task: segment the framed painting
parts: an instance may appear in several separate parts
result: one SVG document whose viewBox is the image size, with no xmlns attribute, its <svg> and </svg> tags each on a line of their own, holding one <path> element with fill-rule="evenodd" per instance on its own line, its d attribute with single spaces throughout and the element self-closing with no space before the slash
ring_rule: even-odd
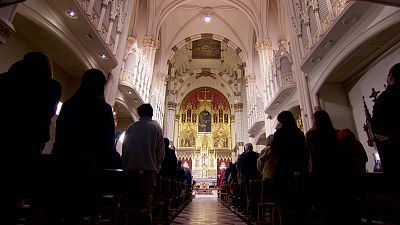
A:
<svg viewBox="0 0 400 225">
<path fill-rule="evenodd" d="M 192 42 L 192 58 L 195 59 L 221 59 L 221 42 L 211 39 L 201 39 Z"/>
</svg>

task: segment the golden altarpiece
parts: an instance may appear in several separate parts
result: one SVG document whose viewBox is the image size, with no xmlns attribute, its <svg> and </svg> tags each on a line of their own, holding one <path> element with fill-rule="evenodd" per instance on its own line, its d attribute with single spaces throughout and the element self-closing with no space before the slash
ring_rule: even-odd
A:
<svg viewBox="0 0 400 225">
<path fill-rule="evenodd" d="M 194 177 L 199 177 L 216 178 L 222 169 L 226 168 L 231 160 L 231 112 L 229 103 L 223 94 L 216 90 L 208 87 L 203 87 L 192 91 L 183 100 L 177 117 L 178 129 L 177 157 L 182 160 L 183 165 L 187 166 L 191 170 Z"/>
</svg>

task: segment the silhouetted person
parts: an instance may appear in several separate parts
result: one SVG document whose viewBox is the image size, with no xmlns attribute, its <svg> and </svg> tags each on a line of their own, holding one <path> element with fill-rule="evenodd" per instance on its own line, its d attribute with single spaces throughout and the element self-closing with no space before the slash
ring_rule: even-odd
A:
<svg viewBox="0 0 400 225">
<path fill-rule="evenodd" d="M 230 174 L 228 178 L 228 183 L 231 184 L 231 183 L 233 184 L 238 183 L 237 176 L 238 176 L 237 163 L 236 161 L 235 163 L 233 163 L 231 171 L 230 169 Z"/>
<path fill-rule="evenodd" d="M 345 218 L 348 224 L 359 224 L 360 218 L 359 199 L 364 197 L 364 190 L 366 190 L 365 184 L 364 184 L 362 179 L 366 172 L 366 164 L 368 160 L 368 157 L 363 146 L 356 138 L 353 132 L 349 129 L 344 129 L 338 132 L 339 153 L 338 153 L 341 157 L 340 166 L 337 172 L 342 175 L 341 179 L 341 183 L 344 183 L 341 196 L 343 200 L 343 207 L 347 207 L 346 210 Z"/>
<path fill-rule="evenodd" d="M 250 193 L 250 180 L 260 180 L 261 178 L 261 173 L 258 171 L 257 166 L 257 160 L 259 156 L 259 154 L 258 153 L 253 151 L 253 146 L 251 143 L 247 143 L 244 147 L 245 153 L 244 153 L 240 167 L 240 172 L 242 175 L 244 179 L 246 197 L 248 201 L 247 202 L 247 209 L 248 213 L 250 212 L 255 213 L 255 207 L 251 205 L 249 200 L 251 199 L 253 193 Z"/>
<path fill-rule="evenodd" d="M 127 173 L 134 179 L 139 178 L 141 181 L 137 184 L 141 189 L 137 193 L 133 193 L 137 200 L 138 207 L 145 210 L 139 217 L 139 224 L 152 224 L 151 211 L 151 205 L 156 183 L 156 177 L 161 167 L 161 164 L 165 154 L 163 136 L 161 127 L 156 121 L 152 120 L 153 112 L 153 107 L 149 104 L 143 104 L 137 108 L 140 120 L 130 125 L 125 134 L 122 151 L 123 166 L 123 170 Z"/>
<path fill-rule="evenodd" d="M 394 184 L 399 184 L 397 180 L 400 173 L 400 152 L 399 148 L 400 144 L 400 119 L 399 115 L 400 101 L 400 62 L 390 68 L 387 78 L 387 89 L 380 94 L 376 100 L 373 109 L 372 124 L 374 132 L 377 134 L 377 145 L 384 173 L 392 182 Z"/>
<path fill-rule="evenodd" d="M 245 147 L 245 153 L 242 160 L 243 160 L 241 166 L 240 171 L 244 177 L 244 180 L 246 185 L 246 189 L 248 189 L 248 187 L 250 180 L 257 180 L 261 179 L 261 175 L 259 171 L 257 169 L 257 161 L 259 154 L 259 153 L 253 151 L 253 145 L 250 143 L 246 143 L 244 149 Z"/>
<path fill-rule="evenodd" d="M 349 129 L 344 129 L 338 132 L 338 138 L 340 153 L 339 153 L 344 159 L 344 165 L 340 165 L 349 175 L 358 177 L 362 175 L 362 174 L 366 172 L 366 164 L 368 160 L 368 157 L 363 146 L 356 138 L 353 132 Z"/>
<path fill-rule="evenodd" d="M 230 175 L 233 168 L 233 163 L 231 162 L 229 162 L 229 166 L 228 167 L 225 171 L 223 179 L 223 183 L 226 184 L 228 184 L 228 180 Z"/>
<path fill-rule="evenodd" d="M 172 150 L 169 146 L 169 140 L 168 138 L 164 138 L 165 156 L 164 161 L 163 159 L 161 166 L 160 175 L 161 177 L 170 179 L 171 182 L 175 179 L 177 163 L 177 158 L 174 150 Z"/>
<path fill-rule="evenodd" d="M 52 79 L 52 73 L 50 60 L 45 54 L 38 52 L 31 52 L 26 54 L 22 60 L 17 62 L 12 65 L 8 72 L 0 75 L 0 104 L 4 106 L 0 112 L 0 147 L 2 155 L 0 161 L 0 174 L 2 178 L 2 189 L 5 190 L 3 199 L 0 200 L 0 224 L 14 224 L 16 196 L 22 194 L 37 195 L 41 185 L 38 181 L 40 173 L 39 168 L 39 162 L 40 154 L 50 137 L 49 131 L 51 120 L 55 113 L 61 94 L 61 87 L 59 83 Z M 33 207 L 40 205 L 39 196 L 33 196 Z"/>
<path fill-rule="evenodd" d="M 104 90 L 106 82 L 106 78 L 100 70 L 94 69 L 90 69 L 84 73 L 79 88 L 71 98 L 64 103 L 57 120 L 56 129 L 56 136 L 53 151 L 56 155 L 58 182 L 59 200 L 60 212 L 64 213 L 66 223 L 76 224 L 84 214 L 92 216 L 92 220 L 96 218 L 99 194 L 98 185 L 100 177 L 104 168 L 105 160 L 111 157 L 115 138 L 115 130 L 113 116 L 111 106 L 105 102 L 104 95 Z"/>
<path fill-rule="evenodd" d="M 306 137 L 307 148 L 310 153 L 310 172 L 313 178 L 313 194 L 315 198 L 315 204 L 317 209 L 321 212 L 323 224 L 339 224 L 334 220 L 342 217 L 338 213 L 338 208 L 336 205 L 340 196 L 339 183 L 341 175 L 337 171 L 337 164 L 339 162 L 339 156 L 337 131 L 333 126 L 329 116 L 327 112 L 323 110 L 317 110 L 313 116 L 313 127 L 307 132 Z"/>
<path fill-rule="evenodd" d="M 176 169 L 176 173 L 174 174 L 176 174 L 175 179 L 177 181 L 183 183 L 184 178 L 185 174 L 184 169 L 182 166 L 182 161 L 180 160 L 178 160 Z"/>
<path fill-rule="evenodd" d="M 302 200 L 302 193 L 296 193 L 295 184 L 295 176 L 302 176 L 307 170 L 307 163 L 308 159 L 305 147 L 305 140 L 303 132 L 298 128 L 293 114 L 289 111 L 282 111 L 277 117 L 278 124 L 271 146 L 272 153 L 276 158 L 276 165 L 274 179 L 274 185 L 276 185 L 276 198 L 281 205 L 284 216 L 283 215 L 284 224 L 294 224 L 293 215 L 289 215 L 289 209 L 297 209 L 301 208 Z M 301 220 L 295 223 L 301 224 Z M 298 217 L 302 213 L 298 212 Z"/>
</svg>

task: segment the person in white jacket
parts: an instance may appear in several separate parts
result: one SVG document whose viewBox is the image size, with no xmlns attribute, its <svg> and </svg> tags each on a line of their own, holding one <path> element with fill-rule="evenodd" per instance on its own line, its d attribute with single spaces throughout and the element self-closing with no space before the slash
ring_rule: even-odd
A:
<svg viewBox="0 0 400 225">
<path fill-rule="evenodd" d="M 143 209 L 143 213 L 139 216 L 138 221 L 139 224 L 152 224 L 151 211 L 151 205 L 156 184 L 156 177 L 161 167 L 161 164 L 165 154 L 163 135 L 161 127 L 156 121 L 152 120 L 153 113 L 153 109 L 150 104 L 142 104 L 137 110 L 140 117 L 140 120 L 130 125 L 125 134 L 122 150 L 123 169 L 131 179 L 132 193 L 131 199 L 124 199 L 124 201 L 130 201 L 129 205 Z M 140 190 L 136 190 L 138 186 Z"/>
</svg>

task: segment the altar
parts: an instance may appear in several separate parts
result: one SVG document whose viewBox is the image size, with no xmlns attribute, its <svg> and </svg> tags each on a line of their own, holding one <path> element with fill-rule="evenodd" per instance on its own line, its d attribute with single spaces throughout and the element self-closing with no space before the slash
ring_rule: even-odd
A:
<svg viewBox="0 0 400 225">
<path fill-rule="evenodd" d="M 194 190 L 197 196 L 198 195 L 211 195 L 213 194 L 213 190 L 215 190 L 217 185 L 217 179 L 213 178 L 197 178 L 196 180 L 195 178 Z"/>
</svg>

